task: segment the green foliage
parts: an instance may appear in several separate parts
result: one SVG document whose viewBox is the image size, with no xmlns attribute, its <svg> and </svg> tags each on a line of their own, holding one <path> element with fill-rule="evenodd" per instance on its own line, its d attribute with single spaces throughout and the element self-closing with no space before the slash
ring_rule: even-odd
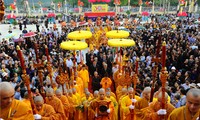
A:
<svg viewBox="0 0 200 120">
<path fill-rule="evenodd" d="M 15 20 L 11 23 L 15 26 L 18 24 L 16 20 Z"/>
<path fill-rule="evenodd" d="M 130 15 L 131 11 L 129 10 L 127 10 L 126 13 L 128 15 Z"/>
</svg>

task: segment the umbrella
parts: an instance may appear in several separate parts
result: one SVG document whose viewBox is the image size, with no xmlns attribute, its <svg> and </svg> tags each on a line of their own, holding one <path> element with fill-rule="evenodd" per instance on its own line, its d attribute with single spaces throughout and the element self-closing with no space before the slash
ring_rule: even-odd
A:
<svg viewBox="0 0 200 120">
<path fill-rule="evenodd" d="M 187 13 L 185 12 L 180 12 L 176 15 L 179 17 L 186 17 L 187 15 Z"/>
<path fill-rule="evenodd" d="M 24 39 L 22 38 L 18 38 L 13 40 L 15 41 L 13 42 L 24 42 Z"/>
<path fill-rule="evenodd" d="M 108 37 L 111 38 L 127 38 L 129 36 L 129 32 L 122 30 L 113 30 L 106 33 L 107 38 Z"/>
<path fill-rule="evenodd" d="M 142 12 L 142 16 L 149 16 L 149 13 L 147 11 L 143 11 L 145 12 Z"/>
<path fill-rule="evenodd" d="M 78 40 L 87 39 L 92 37 L 92 33 L 89 31 L 85 31 L 82 30 L 78 31 L 70 32 L 67 37 L 69 39 Z"/>
<path fill-rule="evenodd" d="M 47 17 L 49 17 L 47 18 L 55 17 L 55 14 L 53 13 L 48 13 Z"/>
<path fill-rule="evenodd" d="M 60 46 L 61 49 L 68 50 L 82 50 L 87 48 L 88 47 L 87 43 L 79 41 L 69 41 L 65 42 L 62 42 Z"/>
<path fill-rule="evenodd" d="M 37 35 L 33 32 L 29 32 L 23 35 L 25 36 L 22 37 L 26 38 L 33 37 Z"/>
<path fill-rule="evenodd" d="M 8 34 L 4 37 L 7 39 L 13 38 L 13 37 L 17 35 L 15 33 L 11 33 L 9 34 Z"/>
<path fill-rule="evenodd" d="M 147 29 L 143 26 L 137 26 L 136 29 L 141 30 Z"/>
<path fill-rule="evenodd" d="M 7 19 L 16 19 L 16 16 L 14 15 L 9 14 L 8 16 L 7 14 Z"/>
<path fill-rule="evenodd" d="M 108 40 L 108 45 L 114 47 L 126 47 L 135 46 L 135 41 L 134 41 L 130 39 L 110 39 L 112 40 Z"/>
</svg>

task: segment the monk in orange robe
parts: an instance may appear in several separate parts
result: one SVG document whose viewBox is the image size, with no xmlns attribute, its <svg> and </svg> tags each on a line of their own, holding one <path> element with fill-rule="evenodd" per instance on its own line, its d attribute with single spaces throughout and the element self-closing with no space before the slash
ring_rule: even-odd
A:
<svg viewBox="0 0 200 120">
<path fill-rule="evenodd" d="M 131 87 L 129 88 L 128 89 L 128 95 L 122 98 L 121 103 L 121 109 L 123 113 L 122 120 L 129 120 L 136 119 L 134 110 L 135 106 L 134 107 L 135 102 L 139 100 L 140 98 L 139 96 L 135 96 L 135 99 L 134 96 L 134 92 L 135 92 L 133 88 Z"/>
<path fill-rule="evenodd" d="M 45 104 L 44 105 L 44 101 L 42 97 L 41 96 L 37 96 L 34 98 L 34 102 L 36 107 L 36 111 L 37 115 L 33 115 L 35 116 L 35 119 L 50 120 L 59 120 L 59 119 L 56 115 L 56 113 L 54 109 L 51 105 Z"/>
<path fill-rule="evenodd" d="M 21 101 L 17 100 L 14 99 L 14 89 L 10 83 L 8 82 L 1 82 L 0 85 L 0 118 L 3 119 L 8 120 L 8 119 L 25 120 L 34 120 L 34 115 L 33 117 L 32 109 L 30 109 L 30 107 L 25 103 Z"/>
<path fill-rule="evenodd" d="M 57 99 L 58 97 L 61 101 L 64 107 L 65 114 L 66 118 L 66 120 L 69 118 L 69 114 L 70 104 L 67 97 L 63 95 L 62 96 L 62 91 L 59 89 L 57 89 L 55 93 L 56 93 Z"/>
<path fill-rule="evenodd" d="M 28 97 L 28 92 L 25 92 L 24 95 L 24 99 L 22 101 L 27 104 L 30 108 L 30 110 L 31 108 L 32 110 L 30 101 Z"/>
<path fill-rule="evenodd" d="M 81 102 L 84 107 L 84 111 L 82 112 L 83 118 L 81 119 L 86 120 L 87 120 L 91 117 L 89 116 L 91 111 L 89 106 L 91 101 L 93 98 L 90 97 L 90 92 L 86 92 L 88 93 L 85 93 L 85 98 L 84 96 L 81 100 Z"/>
<path fill-rule="evenodd" d="M 114 106 L 111 100 L 107 98 L 106 99 L 105 92 L 105 91 L 102 87 L 99 91 L 99 96 L 100 94 L 99 98 L 98 98 L 94 101 L 91 103 L 91 107 L 93 110 L 95 114 L 95 120 L 111 120 L 114 110 Z"/>
<path fill-rule="evenodd" d="M 111 79 L 109 78 L 107 74 L 102 78 L 102 79 L 100 83 L 102 85 L 102 89 L 103 87 L 106 91 L 106 89 L 111 87 L 112 83 Z"/>
<path fill-rule="evenodd" d="M 146 87 L 146 89 L 145 87 L 142 93 L 142 98 L 138 100 L 135 104 L 135 109 L 136 119 L 138 120 L 142 120 L 142 115 L 143 117 L 142 110 L 143 109 L 149 106 L 150 95 L 151 93 L 151 88 L 150 87 Z"/>
<path fill-rule="evenodd" d="M 123 110 L 121 108 L 121 102 L 124 97 L 127 96 L 127 88 L 123 87 L 120 94 L 119 95 L 118 103 L 119 105 L 119 110 L 120 114 L 119 112 L 120 116 L 120 120 L 124 119 L 123 118 Z M 119 84 L 118 88 L 120 86 Z"/>
<path fill-rule="evenodd" d="M 200 118 L 200 89 L 192 88 L 194 89 L 190 89 L 187 93 L 186 97 L 187 101 L 186 99 L 186 105 L 179 108 L 177 108 L 173 111 L 171 113 L 168 118 L 168 120 L 199 120 Z"/>
<path fill-rule="evenodd" d="M 115 92 L 114 94 L 111 90 L 111 88 L 107 88 L 106 91 L 106 92 L 110 92 L 110 95 L 116 99 L 116 97 Z"/>
<path fill-rule="evenodd" d="M 64 110 L 64 107 L 61 101 L 61 100 L 56 97 L 55 98 L 54 91 L 52 88 L 48 88 L 46 91 L 46 104 L 47 104 L 51 105 L 54 109 L 56 113 L 57 118 L 60 120 L 65 120 L 66 118 Z"/>
<path fill-rule="evenodd" d="M 84 88 L 88 88 L 89 77 L 89 73 L 87 69 L 86 70 L 86 65 L 83 65 L 82 68 L 79 73 L 80 77 L 81 79 L 82 77 L 83 82 L 83 86 Z"/>
<path fill-rule="evenodd" d="M 162 93 L 161 91 L 158 95 L 158 100 L 153 102 L 149 104 L 149 107 L 145 108 L 142 110 L 142 114 L 144 115 L 142 119 L 143 120 L 161 120 L 161 117 L 164 116 L 165 118 L 166 119 L 167 119 L 169 115 L 175 108 L 173 105 L 168 102 L 167 103 L 168 98 L 168 94 L 166 92 L 165 94 L 165 107 L 166 105 L 165 109 L 162 109 Z"/>
<path fill-rule="evenodd" d="M 83 84 L 84 84 L 82 78 L 78 76 L 76 79 L 76 85 L 74 86 L 79 94 L 80 94 L 82 97 L 84 93 L 84 89 Z"/>
</svg>

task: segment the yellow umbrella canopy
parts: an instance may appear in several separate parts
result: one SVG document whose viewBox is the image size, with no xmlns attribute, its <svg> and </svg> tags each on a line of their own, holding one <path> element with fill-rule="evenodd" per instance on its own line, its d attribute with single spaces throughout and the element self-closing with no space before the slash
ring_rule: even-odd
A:
<svg viewBox="0 0 200 120">
<path fill-rule="evenodd" d="M 130 39 L 110 39 L 112 40 L 108 40 L 108 45 L 112 47 L 128 47 L 135 46 L 135 41 L 134 41 Z"/>
<path fill-rule="evenodd" d="M 107 32 L 106 35 L 108 38 L 127 38 L 129 36 L 129 32 L 122 30 L 114 30 Z"/>
<path fill-rule="evenodd" d="M 69 41 L 65 42 L 62 42 L 60 46 L 61 49 L 68 50 L 82 50 L 87 48 L 88 47 L 87 43 L 79 41 Z"/>
<path fill-rule="evenodd" d="M 92 37 L 92 33 L 89 31 L 85 31 L 82 30 L 78 31 L 70 32 L 67 37 L 69 39 L 78 40 L 87 39 Z"/>
</svg>

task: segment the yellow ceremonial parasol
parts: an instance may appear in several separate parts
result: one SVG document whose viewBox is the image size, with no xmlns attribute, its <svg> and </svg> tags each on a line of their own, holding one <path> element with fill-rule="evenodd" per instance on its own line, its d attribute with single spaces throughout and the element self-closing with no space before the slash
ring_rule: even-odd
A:
<svg viewBox="0 0 200 120">
<path fill-rule="evenodd" d="M 128 31 L 120 30 L 113 30 L 108 32 L 107 31 L 106 36 L 109 38 L 127 38 L 129 36 L 129 32 Z"/>
<path fill-rule="evenodd" d="M 110 39 L 112 40 L 108 40 L 108 45 L 114 47 L 128 47 L 135 46 L 135 41 L 134 41 L 130 39 Z"/>
<path fill-rule="evenodd" d="M 88 47 L 87 43 L 79 41 L 68 41 L 66 42 L 62 42 L 60 46 L 60 48 L 64 49 L 65 50 L 82 50 L 87 48 Z"/>
<path fill-rule="evenodd" d="M 135 46 L 135 41 L 134 41 L 130 39 L 110 39 L 112 40 L 108 40 L 108 45 L 112 47 L 116 47 L 116 51 L 117 53 L 117 48 L 120 47 L 120 48 L 123 47 L 128 47 Z M 122 67 L 121 53 L 120 55 L 120 59 L 119 70 L 121 74 L 122 70 L 121 72 L 122 69 L 121 67 Z M 117 57 L 118 59 L 118 56 Z"/>
<path fill-rule="evenodd" d="M 85 31 L 82 30 L 78 31 L 70 32 L 67 37 L 69 39 L 78 40 L 87 39 L 92 37 L 92 33 L 89 31 Z"/>
</svg>

